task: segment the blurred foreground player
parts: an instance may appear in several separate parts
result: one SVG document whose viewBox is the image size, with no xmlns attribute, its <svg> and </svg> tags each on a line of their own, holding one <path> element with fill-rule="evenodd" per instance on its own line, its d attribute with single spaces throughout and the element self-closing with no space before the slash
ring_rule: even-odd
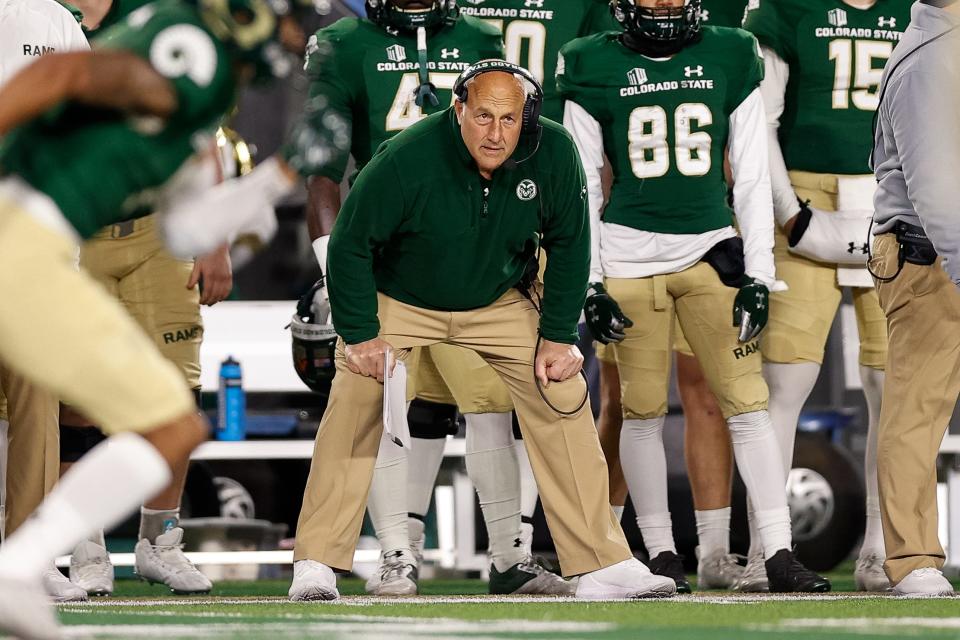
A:
<svg viewBox="0 0 960 640">
<path fill-rule="evenodd" d="M 76 241 L 146 205 L 159 212 L 163 237 L 176 255 L 203 255 L 242 231 L 268 236 L 277 225 L 271 204 L 291 190 L 296 176 L 291 167 L 329 156 L 314 132 L 298 127 L 287 150 L 290 164 L 275 158 L 265 162 L 242 183 L 207 188 L 215 166 L 211 158 L 192 158 L 234 102 L 238 84 L 271 69 L 263 55 L 275 32 L 275 14 L 263 0 L 206 1 L 196 5 L 160 0 L 129 15 L 124 33 L 98 52 L 49 56 L 22 72 L 0 92 L 0 135 L 9 135 L 0 160 L 5 172 L 0 184 L 0 293 L 19 304 L 0 315 L 0 358 L 36 382 L 42 383 L 114 434 L 73 467 L 34 515 L 0 550 L 0 629 L 25 638 L 57 638 L 59 629 L 40 586 L 40 573 L 55 558 L 97 529 L 111 526 L 169 483 L 173 471 L 184 468 L 191 450 L 206 438 L 207 428 L 182 377 L 111 297 L 73 265 Z M 49 314 L 51 298 L 83 314 Z M 19 266 L 33 264 L 32 278 L 25 280 Z"/>
</svg>

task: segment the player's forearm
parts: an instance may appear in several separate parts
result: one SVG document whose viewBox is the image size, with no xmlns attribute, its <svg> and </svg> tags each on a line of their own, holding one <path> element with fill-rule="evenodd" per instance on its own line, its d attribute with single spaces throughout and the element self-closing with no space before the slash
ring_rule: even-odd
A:
<svg viewBox="0 0 960 640">
<path fill-rule="evenodd" d="M 166 117 L 174 111 L 177 105 L 176 95 L 168 80 L 157 74 L 145 60 L 126 52 L 77 52 L 43 56 L 11 79 L 0 92 L 0 136 L 31 120 L 66 100 L 72 100 L 93 106 L 111 108 L 140 114 Z"/>
<path fill-rule="evenodd" d="M 331 233 L 341 206 L 340 185 L 325 176 L 313 176 L 307 180 L 307 189 L 308 193 L 306 213 L 308 233 L 312 242 Z"/>
<path fill-rule="evenodd" d="M 773 254 L 774 236 L 774 222 L 771 204 L 771 184 L 768 164 L 764 160 L 767 156 L 767 140 L 763 101 L 758 90 L 753 92 L 730 116 L 730 137 L 728 154 L 734 181 L 734 201 L 735 211 L 744 242 L 746 270 L 748 275 L 769 285 L 773 284 L 775 277 Z"/>
</svg>

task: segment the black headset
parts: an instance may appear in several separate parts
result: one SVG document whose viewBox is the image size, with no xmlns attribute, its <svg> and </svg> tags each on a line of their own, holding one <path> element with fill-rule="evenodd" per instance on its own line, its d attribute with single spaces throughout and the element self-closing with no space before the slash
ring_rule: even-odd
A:
<svg viewBox="0 0 960 640">
<path fill-rule="evenodd" d="M 534 87 L 533 95 L 527 95 L 523 110 L 521 134 L 540 136 L 542 128 L 539 121 L 543 106 L 544 92 L 541 84 L 528 70 L 518 65 L 499 59 L 486 59 L 478 62 L 467 68 L 459 77 L 454 85 L 453 92 L 456 98 L 461 102 L 466 103 L 468 96 L 468 82 L 472 79 L 487 72 L 502 72 L 509 73 L 519 76 L 528 82 Z"/>
</svg>

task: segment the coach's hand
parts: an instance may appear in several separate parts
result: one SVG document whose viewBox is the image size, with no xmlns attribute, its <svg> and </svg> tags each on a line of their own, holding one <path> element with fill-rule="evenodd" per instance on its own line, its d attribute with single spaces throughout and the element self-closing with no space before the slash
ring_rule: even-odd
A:
<svg viewBox="0 0 960 640">
<path fill-rule="evenodd" d="M 346 345 L 345 354 L 347 367 L 353 372 L 364 376 L 376 378 L 382 384 L 384 380 L 384 366 L 385 354 L 394 352 L 392 346 L 379 338 L 352 345 Z M 389 374 L 393 373 L 393 365 L 391 365 Z"/>
<path fill-rule="evenodd" d="M 191 275 L 186 286 L 191 290 L 199 284 L 200 288 L 200 304 L 210 306 L 227 298 L 232 291 L 233 281 L 232 266 L 228 244 L 225 244 L 211 253 L 196 259 Z"/>
<path fill-rule="evenodd" d="M 584 306 L 584 313 L 588 329 L 594 338 L 603 344 L 622 341 L 625 337 L 624 330 L 633 326 L 633 322 L 625 316 L 617 303 L 605 290 L 601 283 L 591 283 Z"/>
<path fill-rule="evenodd" d="M 545 388 L 550 380 L 561 382 L 569 379 L 578 374 L 582 367 L 584 359 L 576 345 L 558 343 L 547 340 L 542 340 L 537 355 L 535 363 L 535 376 Z"/>
</svg>

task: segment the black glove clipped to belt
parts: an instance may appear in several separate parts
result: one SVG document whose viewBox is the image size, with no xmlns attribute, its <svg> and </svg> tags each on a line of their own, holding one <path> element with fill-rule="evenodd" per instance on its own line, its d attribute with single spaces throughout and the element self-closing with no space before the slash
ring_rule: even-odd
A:
<svg viewBox="0 0 960 640">
<path fill-rule="evenodd" d="M 733 325 L 739 327 L 738 339 L 740 343 L 745 343 L 756 338 L 767 324 L 769 313 L 769 290 L 767 286 L 749 277 L 745 277 L 735 298 L 733 312 Z"/>
<path fill-rule="evenodd" d="M 598 283 L 591 283 L 588 288 L 589 293 L 584 305 L 584 312 L 587 326 L 594 339 L 604 344 L 622 341 L 625 337 L 624 330 L 633 326 L 633 322 L 624 315 L 616 301 L 606 292 L 602 284 Z"/>
</svg>

